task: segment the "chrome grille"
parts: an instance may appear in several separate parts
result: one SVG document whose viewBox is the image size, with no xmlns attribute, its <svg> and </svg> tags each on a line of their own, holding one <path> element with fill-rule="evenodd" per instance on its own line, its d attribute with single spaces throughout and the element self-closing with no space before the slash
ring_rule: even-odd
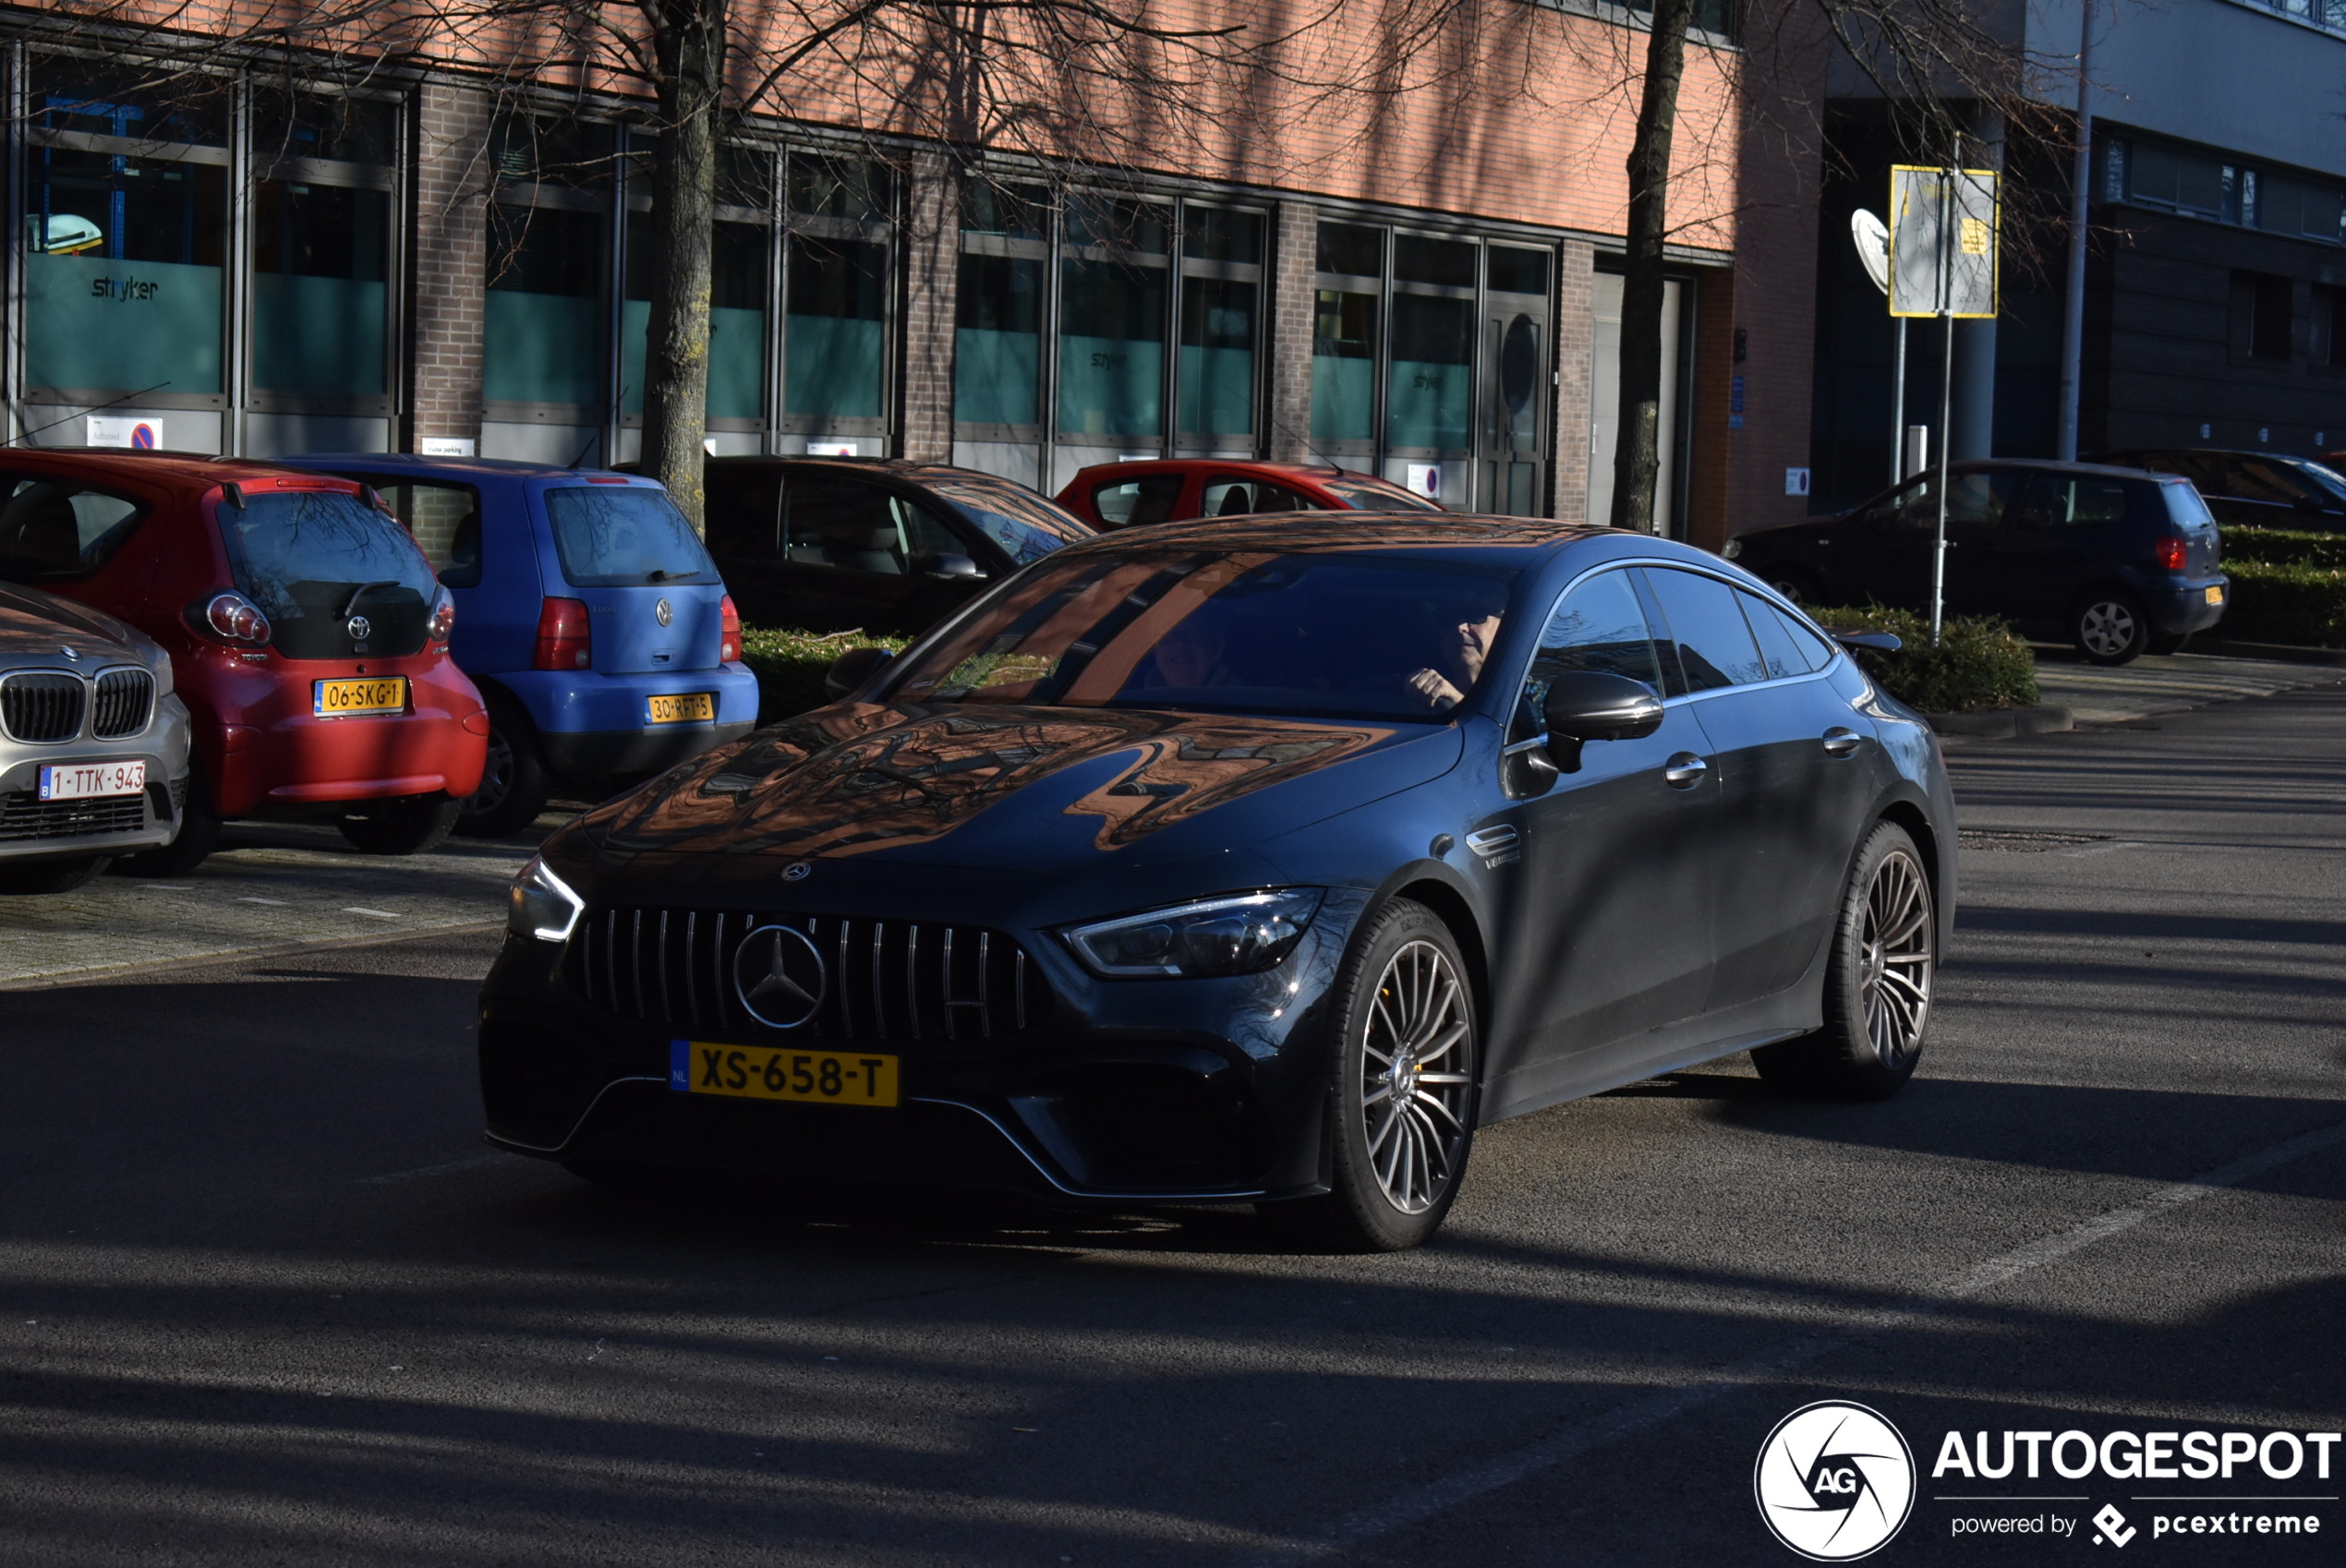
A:
<svg viewBox="0 0 2346 1568">
<path fill-rule="evenodd" d="M 42 802 L 34 791 L 18 791 L 0 794 L 0 841 L 62 838 L 135 831 L 147 826 L 146 794 L 77 800 Z"/>
<path fill-rule="evenodd" d="M 7 676 L 0 685 L 0 721 L 10 737 L 20 742 L 55 742 L 75 739 L 81 731 L 86 688 L 80 677 L 67 673 L 30 672 Z"/>
<path fill-rule="evenodd" d="M 970 1042 L 1014 1036 L 1041 1019 L 1048 1007 L 1048 985 L 1017 943 L 1005 935 L 973 926 L 706 910 L 606 909 L 588 911 L 573 935 L 564 962 L 565 984 L 587 1004 L 613 1016 L 684 1028 L 775 1033 L 743 1008 L 732 979 L 734 951 L 752 930 L 783 924 L 804 934 L 825 959 L 826 990 L 816 1018 L 788 1032 L 794 1036 L 857 1042 Z"/>
<path fill-rule="evenodd" d="M 146 729 L 154 698 L 154 683 L 151 674 L 144 669 L 117 668 L 105 670 L 95 681 L 91 730 L 96 738 L 114 739 L 137 735 Z"/>
</svg>

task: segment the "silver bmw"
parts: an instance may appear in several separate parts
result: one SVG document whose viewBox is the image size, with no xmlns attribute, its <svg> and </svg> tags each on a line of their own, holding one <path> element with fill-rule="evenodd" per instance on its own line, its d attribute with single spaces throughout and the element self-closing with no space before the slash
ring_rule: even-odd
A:
<svg viewBox="0 0 2346 1568">
<path fill-rule="evenodd" d="M 86 884 L 114 858 L 164 847 L 177 834 L 187 780 L 189 737 L 188 713 L 173 690 L 171 664 L 163 649 L 142 633 L 108 615 L 31 588 L 0 584 L 0 894 L 58 893 Z"/>
</svg>

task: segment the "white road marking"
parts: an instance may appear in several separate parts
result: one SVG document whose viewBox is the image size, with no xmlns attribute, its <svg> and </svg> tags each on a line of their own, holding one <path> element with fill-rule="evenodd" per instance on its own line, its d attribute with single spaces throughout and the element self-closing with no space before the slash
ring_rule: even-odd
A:
<svg viewBox="0 0 2346 1568">
<path fill-rule="evenodd" d="M 2101 854 L 2136 848 L 2146 847 L 2140 841 L 2125 841 L 2122 840 L 2097 844 L 2083 848 L 2060 851 L 2064 856 L 2070 858 Z"/>
<path fill-rule="evenodd" d="M 392 1184 L 421 1179 L 481 1168 L 504 1162 L 508 1157 L 501 1154 L 489 1153 L 459 1161 L 405 1171 L 376 1176 L 359 1179 L 362 1185 Z"/>
<path fill-rule="evenodd" d="M 193 885 L 173 885 L 145 884 L 139 886 L 142 890 L 154 890 L 185 891 L 194 890 Z"/>
<path fill-rule="evenodd" d="M 1724 1396 L 1750 1388 L 1856 1342 L 1928 1318 L 1951 1302 L 1972 1298 L 2041 1267 L 2289 1163 L 2346 1142 L 2346 1122 L 2337 1122 L 2261 1150 L 1959 1272 L 1920 1294 L 1880 1309 L 1852 1312 L 1844 1325 L 1780 1343 L 1700 1383 L 1657 1392 L 1554 1433 L 1480 1466 L 1401 1493 L 1385 1503 L 1357 1512 L 1320 1536 L 1255 1562 L 1263 1568 L 1294 1568 L 1397 1532 L 1613 1441 L 1651 1429 Z"/>
<path fill-rule="evenodd" d="M 289 907 L 287 901 L 253 896 L 239 896 L 236 901 L 273 907 Z"/>
<path fill-rule="evenodd" d="M 391 912 L 362 907 L 345 907 L 341 911 L 377 919 L 394 920 L 402 917 Z"/>
</svg>

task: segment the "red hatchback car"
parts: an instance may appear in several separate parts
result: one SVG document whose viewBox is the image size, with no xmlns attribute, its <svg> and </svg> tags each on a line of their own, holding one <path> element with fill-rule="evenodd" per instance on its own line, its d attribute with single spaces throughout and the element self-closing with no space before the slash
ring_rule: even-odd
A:
<svg viewBox="0 0 2346 1568">
<path fill-rule="evenodd" d="M 1058 504 L 1098 529 L 1108 530 L 1167 522 L 1294 511 L 1342 510 L 1442 512 L 1439 504 L 1381 477 L 1335 467 L 1205 459 L 1169 459 L 1104 464 L 1082 469 L 1056 499 Z"/>
<path fill-rule="evenodd" d="M 212 851 L 223 818 L 332 817 L 355 848 L 381 854 L 416 853 L 443 839 L 483 772 L 489 721 L 478 692 L 448 657 L 454 604 L 405 530 L 360 485 L 336 477 L 187 455 L 16 449 L 0 455 L 0 575 L 104 610 L 151 636 L 171 654 L 176 688 L 191 715 L 193 753 L 186 819 L 174 844 L 124 862 L 142 874 L 185 872 Z"/>
</svg>

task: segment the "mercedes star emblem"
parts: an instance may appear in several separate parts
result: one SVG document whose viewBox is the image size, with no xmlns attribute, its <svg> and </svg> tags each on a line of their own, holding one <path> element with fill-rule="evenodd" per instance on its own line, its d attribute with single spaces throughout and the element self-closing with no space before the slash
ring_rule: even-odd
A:
<svg viewBox="0 0 2346 1568">
<path fill-rule="evenodd" d="M 346 622 L 346 629 L 352 640 L 362 642 L 369 637 L 371 631 L 371 623 L 368 618 L 362 615 L 352 615 Z"/>
<path fill-rule="evenodd" d="M 657 622 L 662 627 L 668 627 L 672 621 L 672 610 L 671 603 L 667 598 L 661 597 L 657 602 L 654 612 Z"/>
<path fill-rule="evenodd" d="M 811 874 L 813 867 L 812 862 L 801 861 L 791 863 L 780 872 L 780 879 L 787 882 L 796 882 L 804 879 Z"/>
<path fill-rule="evenodd" d="M 738 946 L 733 958 L 733 976 L 737 997 L 751 1016 L 770 1028 L 788 1030 L 811 1022 L 819 1011 L 827 991 L 827 975 L 822 957 L 812 942 L 801 932 L 782 925 L 766 925 L 750 932 Z"/>
</svg>

